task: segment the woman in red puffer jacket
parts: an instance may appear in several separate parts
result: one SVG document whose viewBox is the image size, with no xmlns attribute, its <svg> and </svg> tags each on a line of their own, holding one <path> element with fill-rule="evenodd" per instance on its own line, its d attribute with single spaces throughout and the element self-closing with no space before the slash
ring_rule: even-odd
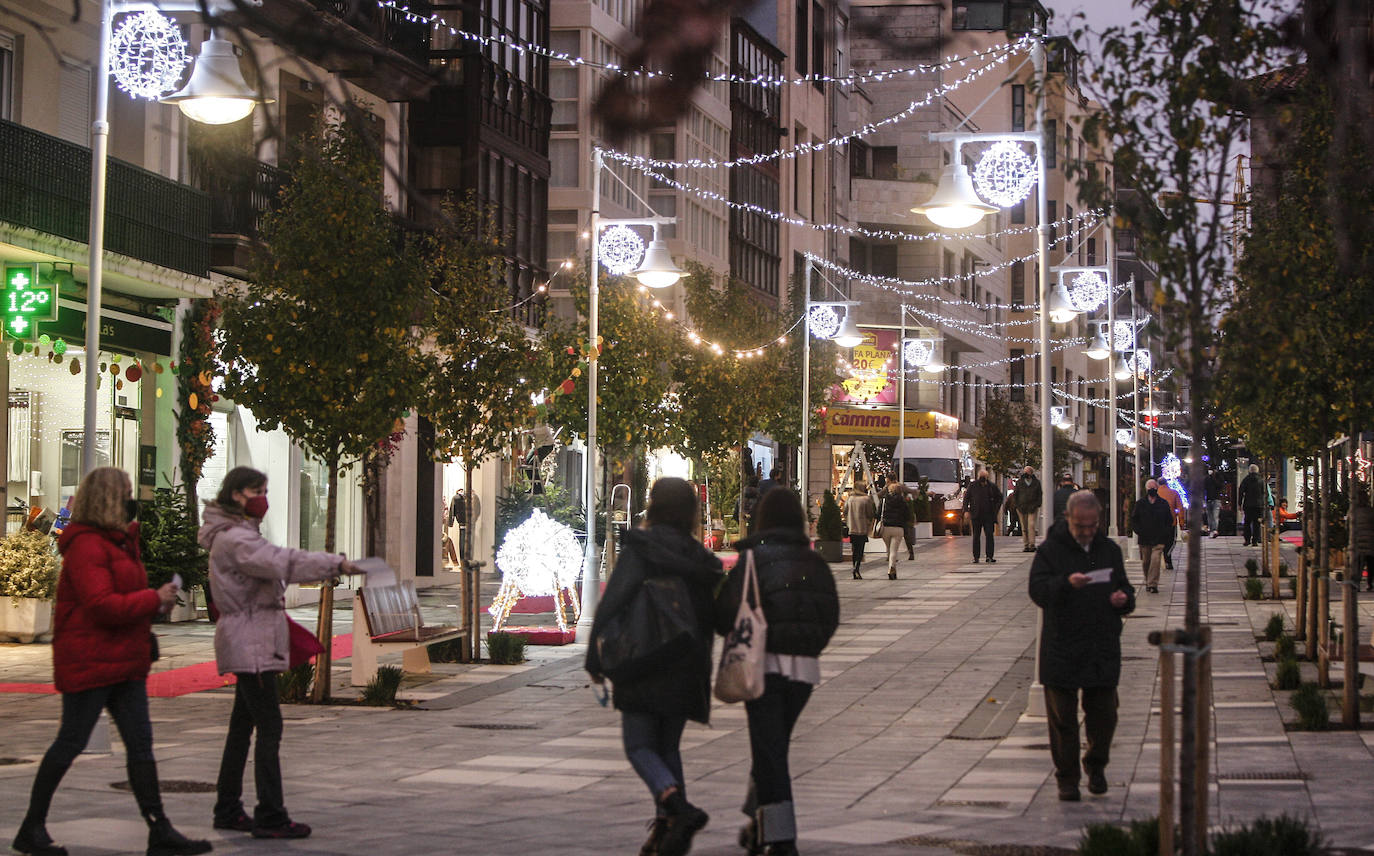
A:
<svg viewBox="0 0 1374 856">
<path fill-rule="evenodd" d="M 72 520 L 58 541 L 64 561 L 57 589 L 53 644 L 54 682 L 62 697 L 62 717 L 57 737 L 44 755 L 32 788 L 28 810 L 12 845 L 15 852 L 37 856 L 66 856 L 66 849 L 54 844 L 44 827 L 51 800 L 67 769 L 85 747 L 101 711 L 107 709 L 118 728 L 125 747 L 128 778 L 140 810 L 149 827 L 148 856 L 207 853 L 212 849 L 208 842 L 187 839 L 174 829 L 163 812 L 152 746 L 146 679 L 151 663 L 151 621 L 158 612 L 170 609 L 176 599 L 176 587 L 172 582 L 152 591 L 139 553 L 137 524 L 131 523 L 137 508 L 128 474 L 112 466 L 93 469 L 80 483 L 73 503 Z"/>
</svg>

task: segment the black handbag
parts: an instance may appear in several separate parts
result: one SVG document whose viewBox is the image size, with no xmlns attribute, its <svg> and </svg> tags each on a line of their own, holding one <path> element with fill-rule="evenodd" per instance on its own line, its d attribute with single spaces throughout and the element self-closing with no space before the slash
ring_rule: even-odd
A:
<svg viewBox="0 0 1374 856">
<path fill-rule="evenodd" d="M 697 642 L 695 611 L 685 579 L 674 575 L 647 577 L 626 607 L 607 621 L 595 639 L 601 672 L 614 682 L 630 682 L 681 660 L 692 651 Z"/>
<path fill-rule="evenodd" d="M 160 658 L 160 645 L 158 635 L 150 631 L 150 662 L 157 662 Z"/>
</svg>

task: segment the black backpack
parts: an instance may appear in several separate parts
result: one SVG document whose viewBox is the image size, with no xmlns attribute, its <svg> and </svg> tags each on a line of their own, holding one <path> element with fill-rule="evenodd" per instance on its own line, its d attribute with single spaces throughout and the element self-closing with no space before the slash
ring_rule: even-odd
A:
<svg viewBox="0 0 1374 856">
<path fill-rule="evenodd" d="M 614 682 L 630 682 L 681 661 L 693 650 L 698 640 L 695 610 L 686 581 L 677 575 L 647 577 L 626 607 L 607 621 L 592 643 L 596 646 L 601 672 Z"/>
</svg>

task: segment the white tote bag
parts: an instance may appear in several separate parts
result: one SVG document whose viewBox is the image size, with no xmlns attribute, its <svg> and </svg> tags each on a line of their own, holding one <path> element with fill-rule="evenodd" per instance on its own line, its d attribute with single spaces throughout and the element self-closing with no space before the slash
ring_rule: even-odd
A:
<svg viewBox="0 0 1374 856">
<path fill-rule="evenodd" d="M 730 632 L 726 635 L 716 678 L 714 693 L 719 700 L 729 703 L 758 699 L 763 693 L 765 680 L 766 625 L 758 584 L 753 552 L 749 549 L 744 556 L 745 567 L 738 612 Z M 753 606 L 749 603 L 752 592 Z"/>
</svg>

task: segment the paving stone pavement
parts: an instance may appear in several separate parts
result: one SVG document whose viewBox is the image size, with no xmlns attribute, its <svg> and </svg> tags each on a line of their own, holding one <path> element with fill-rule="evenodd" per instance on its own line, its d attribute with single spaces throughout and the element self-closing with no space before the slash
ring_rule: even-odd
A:
<svg viewBox="0 0 1374 856">
<path fill-rule="evenodd" d="M 922 541 L 915 560 L 901 562 L 898 581 L 887 580 L 880 559 L 865 563 L 863 581 L 849 580 L 848 565 L 834 565 L 842 598 L 842 625 L 822 659 L 823 679 L 797 726 L 791 758 L 804 854 L 947 854 L 970 842 L 1075 846 L 1085 823 L 1150 816 L 1156 812 L 1159 776 L 1157 653 L 1145 640 L 1151 630 L 1182 625 L 1184 574 L 1166 572 L 1161 595 L 1139 594 L 1139 610 L 1127 621 L 1118 726 L 1106 795 L 1071 805 L 1057 801 L 1043 720 L 1025 715 L 1037 613 L 1025 594 L 1030 555 L 1019 551 L 1019 539 L 1000 538 L 997 564 L 971 564 L 967 538 Z M 437 665 L 429 679 L 406 683 L 414 709 L 289 706 L 282 754 L 292 816 L 316 827 L 309 841 L 268 843 L 209 829 L 212 793 L 169 793 L 168 813 L 184 831 L 211 838 L 220 854 L 275 852 L 369 856 L 552 851 L 569 854 L 637 853 L 651 809 L 649 797 L 623 757 L 615 713 L 599 706 L 580 667 L 582 647 L 535 649 L 525 666 Z M 1287 811 L 1316 821 L 1333 844 L 1374 849 L 1374 824 L 1365 808 L 1374 798 L 1374 732 L 1287 733 L 1287 694 L 1269 690 L 1268 646 L 1254 637 L 1275 610 L 1291 611 L 1292 603 L 1242 601 L 1243 561 L 1257 554 L 1229 538 L 1204 540 L 1203 616 L 1215 629 L 1211 823 L 1226 824 Z M 740 853 L 734 841 L 749 762 L 743 707 L 715 705 L 710 727 L 690 724 L 683 739 L 689 798 L 713 815 L 692 852 L 708 856 Z M 128 794 L 111 787 L 124 778 L 117 737 L 113 754 L 82 755 L 59 791 L 48 828 L 76 854 L 142 853 L 144 833 Z M 151 702 L 162 779 L 213 784 L 232 692 L 215 690 Z M 53 736 L 61 707 L 55 696 L 2 694 L 0 706 L 0 835 L 10 835 L 21 815 L 37 760 Z M 211 628 L 203 622 L 162 628 L 164 668 L 210 659 Z M 47 646 L 0 645 L 0 681 L 49 680 Z M 441 591 L 425 599 L 439 607 L 452 595 Z M 1127 560 L 1132 580 L 1140 579 L 1139 562 Z M 339 632 L 348 632 L 347 612 L 338 612 Z M 313 607 L 294 613 L 309 621 Z"/>
</svg>

